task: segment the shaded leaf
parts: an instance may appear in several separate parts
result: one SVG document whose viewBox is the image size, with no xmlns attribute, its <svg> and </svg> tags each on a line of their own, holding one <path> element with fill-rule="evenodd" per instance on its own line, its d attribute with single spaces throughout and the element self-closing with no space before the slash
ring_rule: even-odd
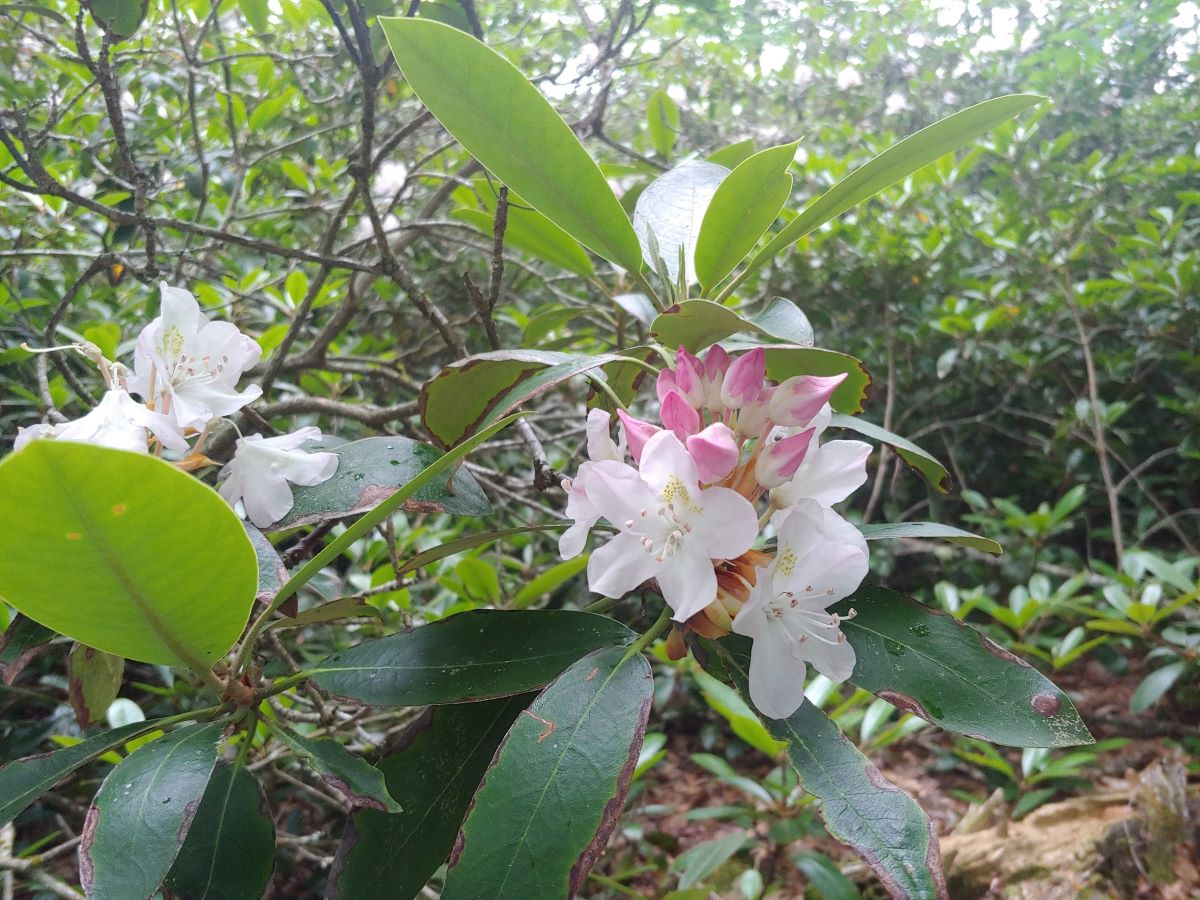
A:
<svg viewBox="0 0 1200 900">
<path fill-rule="evenodd" d="M 679 889 L 686 890 L 700 883 L 740 850 L 747 839 L 743 832 L 734 832 L 715 839 L 702 842 L 683 853 L 673 862 L 672 867 L 680 876 Z"/>
<path fill-rule="evenodd" d="M 122 682 L 125 664 L 125 659 L 76 643 L 68 656 L 69 699 L 81 729 L 86 730 L 104 716 L 110 705 L 116 698 Z"/>
<path fill-rule="evenodd" d="M 137 749 L 112 770 L 105 779 L 89 808 L 79 849 L 80 875 L 87 897 L 102 900 L 144 900 L 154 894 L 167 875 L 192 824 L 214 768 L 224 723 L 187 725 Z"/>
<path fill-rule="evenodd" d="M 272 722 L 270 726 L 272 733 L 354 806 L 371 808 L 393 813 L 402 812 L 402 807 L 388 792 L 381 772 L 365 760 L 346 749 L 340 742 L 332 738 L 309 739 Z"/>
<path fill-rule="evenodd" d="M 275 826 L 267 800 L 259 783 L 243 766 L 220 764 L 214 771 L 198 808 L 192 825 L 166 880 L 166 885 L 179 900 L 257 900 L 264 894 L 274 869 L 275 855 Z"/>
<path fill-rule="evenodd" d="M 834 351 L 812 347 L 798 347 L 766 346 L 765 351 L 767 373 L 769 378 L 781 383 L 793 375 L 808 374 L 828 376 L 846 373 L 848 377 L 841 383 L 830 399 L 830 404 L 836 412 L 851 413 L 861 411 L 864 406 L 872 384 L 872 378 L 862 362 L 854 357 Z"/>
<path fill-rule="evenodd" d="M 258 602 L 269 604 L 282 586 L 287 581 L 288 573 L 279 554 L 269 539 L 258 529 L 247 521 L 243 523 L 257 557 L 258 573 L 258 587 L 256 598 Z"/>
<path fill-rule="evenodd" d="M 665 266 L 666 280 L 673 284 L 678 280 L 681 251 L 685 266 L 685 281 L 690 284 L 696 280 L 695 252 L 706 210 L 722 181 L 730 172 L 723 167 L 693 159 L 659 176 L 638 197 L 633 218 L 633 226 L 641 246 L 641 255 L 656 271 L 660 263 Z"/>
<path fill-rule="evenodd" d="M 166 462 L 150 456 L 79 443 L 38 440 L 0 462 L 0 520 L 7 524 L 0 534 L 0 596 L 29 617 L 94 648 L 126 658 L 158 664 L 207 666 L 224 655 L 243 631 L 257 588 L 256 554 L 238 517 L 215 491 Z M 23 514 L 27 509 L 38 509 L 37 517 Z"/>
<path fill-rule="evenodd" d="M 634 635 L 620 623 L 603 616 L 565 610 L 531 610 L 519 611 L 473 610 L 403 633 L 362 643 L 329 657 L 312 668 L 314 681 L 322 690 L 372 706 L 411 706 L 469 701 L 527 692 L 550 682 L 581 655 L 601 647 L 627 644 Z"/>
<path fill-rule="evenodd" d="M 842 629 L 858 658 L 850 681 L 897 706 L 949 730 L 1003 745 L 1026 747 L 1060 747 L 1089 743 L 1093 740 L 1068 697 L 1037 670 L 956 619 L 885 588 L 865 587 L 830 610 L 845 616 L 854 607 L 857 617 L 842 622 Z"/>
<path fill-rule="evenodd" d="M 812 327 L 804 313 L 790 301 L 776 296 L 759 312 L 745 314 L 711 301 L 702 299 L 688 300 L 673 306 L 657 316 L 651 324 L 651 334 L 667 347 L 674 348 L 682 345 L 693 353 L 735 334 L 757 334 L 782 341 L 794 346 L 811 346 L 814 338 Z"/>
<path fill-rule="evenodd" d="M 858 418 L 844 415 L 835 415 L 830 423 L 834 427 L 843 427 L 891 446 L 900 457 L 913 468 L 931 485 L 940 492 L 946 492 L 950 485 L 950 477 L 948 472 L 940 462 L 930 454 L 910 441 L 874 424 Z"/>
<path fill-rule="evenodd" d="M 474 793 L 497 748 L 512 723 L 531 700 L 528 694 L 478 703 L 431 707 L 405 732 L 400 745 L 378 763 L 390 794 L 404 798 L 405 812 L 392 815 L 368 808 L 357 812 L 351 818 L 335 859 L 327 896 L 359 900 L 389 900 L 416 895 L 449 854 Z"/>
<path fill-rule="evenodd" d="M 632 226 L 600 170 L 569 127 L 530 82 L 512 64 L 469 35 L 441 23 L 413 18 L 378 18 L 398 64 L 413 91 L 456 139 L 484 166 L 560 228 L 604 258 L 630 271 L 641 270 L 641 256 Z"/>
<path fill-rule="evenodd" d="M 901 522 L 861 525 L 859 529 L 867 540 L 881 540 L 907 538 L 918 539 L 937 539 L 968 547 L 998 556 L 1003 553 L 1003 548 L 998 542 L 980 535 L 951 526 L 929 522 Z"/>
<path fill-rule="evenodd" d="M 382 619 L 381 611 L 368 603 L 362 596 L 345 597 L 312 607 L 296 614 L 272 623 L 272 628 L 283 629 L 301 627 L 348 618 L 363 618 L 368 617 Z"/>
<path fill-rule="evenodd" d="M 619 647 L 596 651 L 578 660 L 555 680 L 513 724 L 475 796 L 451 856 L 443 896 L 447 900 L 471 898 L 573 897 L 604 847 L 618 819 L 636 762 L 651 704 L 654 679 L 643 655 Z"/>
<path fill-rule="evenodd" d="M 146 14 L 147 8 L 147 0 L 87 0 L 88 6 L 94 18 L 102 27 L 117 37 L 126 38 L 132 36 L 137 30 Z"/>
<path fill-rule="evenodd" d="M 54 631 L 27 617 L 18 613 L 10 623 L 0 640 L 0 680 L 7 685 L 13 684 L 20 672 L 49 645 L 50 641 L 56 636 Z"/>
</svg>

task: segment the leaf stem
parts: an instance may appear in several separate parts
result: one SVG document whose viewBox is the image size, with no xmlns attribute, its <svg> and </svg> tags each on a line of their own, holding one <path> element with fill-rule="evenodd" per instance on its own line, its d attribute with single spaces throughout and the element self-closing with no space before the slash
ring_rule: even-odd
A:
<svg viewBox="0 0 1200 900">
<path fill-rule="evenodd" d="M 628 659 L 634 655 L 643 651 L 655 641 L 666 629 L 670 623 L 671 608 L 665 605 L 658 618 L 651 627 L 629 646 L 623 659 Z"/>
</svg>

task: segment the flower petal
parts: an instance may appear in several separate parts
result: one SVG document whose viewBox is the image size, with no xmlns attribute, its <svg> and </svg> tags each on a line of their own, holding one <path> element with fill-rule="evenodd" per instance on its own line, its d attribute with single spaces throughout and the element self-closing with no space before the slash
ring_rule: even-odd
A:
<svg viewBox="0 0 1200 900">
<path fill-rule="evenodd" d="M 606 544 L 594 551 L 588 561 L 587 571 L 589 587 L 592 591 L 611 598 L 620 598 L 655 576 L 658 567 L 654 555 L 644 548 L 637 537 L 627 532 L 621 532 Z"/>
<path fill-rule="evenodd" d="M 751 548 L 758 534 L 758 515 L 754 507 L 747 499 L 731 489 L 722 487 L 711 487 L 701 491 L 695 500 L 703 512 L 690 518 L 688 523 L 692 530 L 688 537 L 693 541 L 712 559 L 731 559 L 739 556 Z"/>
</svg>

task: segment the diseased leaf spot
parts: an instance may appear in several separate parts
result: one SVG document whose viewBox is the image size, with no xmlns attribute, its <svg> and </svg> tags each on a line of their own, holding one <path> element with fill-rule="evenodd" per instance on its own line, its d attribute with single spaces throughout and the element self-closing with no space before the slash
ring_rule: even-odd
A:
<svg viewBox="0 0 1200 900">
<path fill-rule="evenodd" d="M 127 510 L 126 504 L 122 503 L 118 503 L 113 505 L 112 510 L 113 514 L 119 516 L 124 514 Z"/>
<path fill-rule="evenodd" d="M 67 532 L 65 536 L 67 540 L 73 541 L 77 541 L 82 540 L 83 536 L 81 532 Z"/>
<path fill-rule="evenodd" d="M 1047 717 L 1057 715 L 1061 710 L 1062 705 L 1060 699 L 1056 696 L 1046 693 L 1039 693 L 1032 696 L 1031 705 L 1034 711 L 1040 715 Z"/>
<path fill-rule="evenodd" d="M 541 743 L 555 731 L 556 727 L 553 722 L 535 714 L 526 708 L 521 714 L 527 715 L 546 726 L 537 739 L 537 743 Z"/>
</svg>

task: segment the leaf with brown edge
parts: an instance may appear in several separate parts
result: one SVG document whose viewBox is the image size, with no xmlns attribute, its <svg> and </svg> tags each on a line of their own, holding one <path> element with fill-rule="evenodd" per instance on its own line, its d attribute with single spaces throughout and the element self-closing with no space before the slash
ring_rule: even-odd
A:
<svg viewBox="0 0 1200 900">
<path fill-rule="evenodd" d="M 20 673 L 42 652 L 47 649 L 56 632 L 21 614 L 17 613 L 0 639 L 0 681 L 7 685 L 12 685 Z"/>
<path fill-rule="evenodd" d="M 86 730 L 103 717 L 109 706 L 116 698 L 121 685 L 125 666 L 124 658 L 103 652 L 76 642 L 68 656 L 69 699 L 81 729 Z"/>
<path fill-rule="evenodd" d="M 402 812 L 402 808 L 387 790 L 382 773 L 362 758 L 352 753 L 332 737 L 315 740 L 303 737 L 276 723 L 268 722 L 271 732 L 328 783 L 344 796 L 352 806 L 372 808 L 394 813 Z"/>
<path fill-rule="evenodd" d="M 258 528 L 245 521 L 244 526 L 254 548 L 258 565 L 258 587 L 255 599 L 260 603 L 269 604 L 288 578 L 287 569 L 271 541 Z"/>
<path fill-rule="evenodd" d="M 653 678 L 645 656 L 618 647 L 597 651 L 578 660 L 544 690 L 530 708 L 517 717 L 479 787 L 451 855 L 443 896 L 447 900 L 486 897 L 496 900 L 572 896 L 579 889 L 617 824 L 638 756 L 652 700 Z"/>
<path fill-rule="evenodd" d="M 335 859 L 325 897 L 352 900 L 385 900 L 416 896 L 452 850 L 459 829 L 479 782 L 511 724 L 533 698 L 528 694 L 474 703 L 429 707 L 378 764 L 390 793 L 404 798 L 405 811 L 396 815 L 368 808 L 355 812 L 349 820 Z"/>
</svg>

